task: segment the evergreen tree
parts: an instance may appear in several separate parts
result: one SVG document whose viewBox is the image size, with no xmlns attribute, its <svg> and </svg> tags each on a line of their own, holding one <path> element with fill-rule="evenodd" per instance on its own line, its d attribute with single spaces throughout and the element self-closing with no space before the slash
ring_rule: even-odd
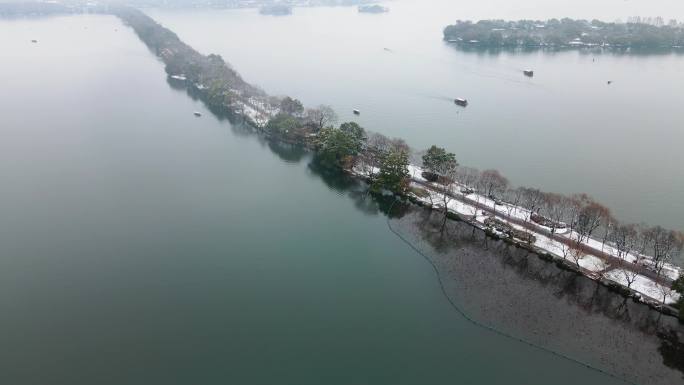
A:
<svg viewBox="0 0 684 385">
<path fill-rule="evenodd" d="M 380 172 L 373 188 L 377 191 L 383 188 L 395 192 L 403 192 L 408 185 L 409 177 L 408 167 L 409 161 L 409 157 L 407 152 L 402 150 L 393 149 L 383 156 L 380 163 Z"/>
</svg>

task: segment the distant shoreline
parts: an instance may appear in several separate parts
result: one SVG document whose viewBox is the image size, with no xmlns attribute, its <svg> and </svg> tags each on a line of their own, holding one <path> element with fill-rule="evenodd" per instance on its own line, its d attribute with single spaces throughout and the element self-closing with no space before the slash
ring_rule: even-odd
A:
<svg viewBox="0 0 684 385">
<path fill-rule="evenodd" d="M 674 20 L 666 22 L 660 18 L 643 20 L 636 19 L 626 23 L 608 23 L 595 20 L 589 21 L 564 18 L 565 19 L 507 21 L 501 20 L 460 21 L 444 28 L 443 40 L 461 47 L 469 47 L 508 50 L 523 49 L 549 50 L 590 49 L 628 52 L 633 51 L 684 51 L 684 25 Z"/>
</svg>

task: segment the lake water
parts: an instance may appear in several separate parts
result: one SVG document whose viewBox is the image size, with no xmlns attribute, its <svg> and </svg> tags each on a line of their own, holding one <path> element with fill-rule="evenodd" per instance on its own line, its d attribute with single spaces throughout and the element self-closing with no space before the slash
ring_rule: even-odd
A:
<svg viewBox="0 0 684 385">
<path fill-rule="evenodd" d="M 151 15 L 202 53 L 219 53 L 249 81 L 262 86 L 268 93 L 293 95 L 309 105 L 331 104 L 343 119 L 354 119 L 370 130 L 406 139 L 418 151 L 436 143 L 454 152 L 461 164 L 483 169 L 498 168 L 514 183 L 562 193 L 587 192 L 611 208 L 619 219 L 684 229 L 684 114 L 680 113 L 684 83 L 684 54 L 646 55 L 595 54 L 578 52 L 488 53 L 463 52 L 442 41 L 442 28 L 458 19 L 578 17 L 611 21 L 637 15 L 684 19 L 684 5 L 679 1 L 549 1 L 420 1 L 404 0 L 389 2 L 390 13 L 377 15 L 359 14 L 354 7 L 322 8 L 298 8 L 288 17 L 261 16 L 256 10 L 149 11 Z M 466 110 L 454 105 L 453 98 L 466 97 L 470 103 Z M 534 68 L 536 77 L 528 79 L 521 73 L 524 68 Z M 362 110 L 359 118 L 351 114 L 354 108 Z"/>
<path fill-rule="evenodd" d="M 0 72 L 2 119 L 0 149 L 0 310 L 0 383 L 15 384 L 361 384 L 511 384 L 620 384 L 616 380 L 554 355 L 476 327 L 456 313 L 442 293 L 431 266 L 391 232 L 372 199 L 363 199 L 363 187 L 320 172 L 304 154 L 261 141 L 240 128 L 213 116 L 201 103 L 168 86 L 162 65 L 133 34 L 115 18 L 106 16 L 74 16 L 27 20 L 0 21 Z M 653 366 L 667 371 L 656 351 Z M 483 256 L 495 259 L 496 253 L 480 249 Z"/>
</svg>

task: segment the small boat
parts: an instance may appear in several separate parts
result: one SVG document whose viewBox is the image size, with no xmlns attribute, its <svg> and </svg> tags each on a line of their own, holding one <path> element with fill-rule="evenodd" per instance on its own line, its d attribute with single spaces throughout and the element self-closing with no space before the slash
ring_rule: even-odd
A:
<svg viewBox="0 0 684 385">
<path fill-rule="evenodd" d="M 606 84 L 611 85 L 612 83 L 612 81 L 610 80 L 606 82 L 608 83 Z"/>
<path fill-rule="evenodd" d="M 360 110 L 356 109 L 354 109 L 353 112 L 355 115 L 360 115 Z"/>
<path fill-rule="evenodd" d="M 454 101 L 456 105 L 463 106 L 461 107 L 465 107 L 469 104 L 468 103 L 467 99 L 460 98 L 456 98 Z"/>
<path fill-rule="evenodd" d="M 36 43 L 39 42 L 35 39 L 31 40 L 32 43 Z"/>
<path fill-rule="evenodd" d="M 200 112 L 196 111 L 193 113 L 196 117 L 201 117 L 202 115 Z"/>
<path fill-rule="evenodd" d="M 533 77 L 534 75 L 534 71 L 529 69 L 523 71 L 524 75 L 528 77 Z"/>
</svg>

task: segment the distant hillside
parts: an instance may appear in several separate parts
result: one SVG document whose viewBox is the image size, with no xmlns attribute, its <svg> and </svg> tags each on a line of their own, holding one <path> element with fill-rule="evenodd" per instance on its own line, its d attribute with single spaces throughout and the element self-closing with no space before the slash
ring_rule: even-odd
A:
<svg viewBox="0 0 684 385">
<path fill-rule="evenodd" d="M 596 20 L 591 21 L 567 19 L 553 19 L 545 21 L 523 20 L 518 21 L 482 20 L 475 23 L 468 21 L 459 21 L 455 24 L 447 26 L 444 30 L 444 40 L 462 45 L 499 48 L 535 47 L 540 48 L 579 48 L 588 47 L 656 49 L 674 49 L 684 47 L 684 27 L 673 20 L 665 26 L 661 21 L 658 25 L 642 23 L 607 23 Z"/>
</svg>

